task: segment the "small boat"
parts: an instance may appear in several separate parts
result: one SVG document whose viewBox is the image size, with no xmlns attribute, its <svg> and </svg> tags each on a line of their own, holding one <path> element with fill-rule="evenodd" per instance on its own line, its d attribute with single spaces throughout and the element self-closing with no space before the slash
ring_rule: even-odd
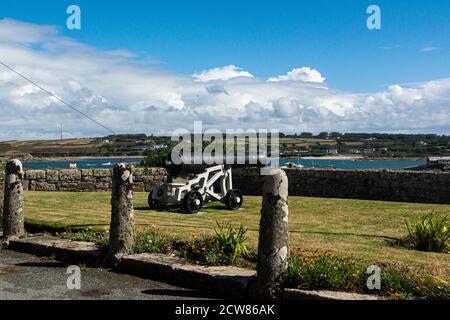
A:
<svg viewBox="0 0 450 320">
<path fill-rule="evenodd" d="M 283 169 L 297 169 L 304 168 L 304 166 L 300 164 L 296 164 L 291 162 L 287 162 L 289 163 L 285 163 L 287 164 L 281 167 Z"/>
<path fill-rule="evenodd" d="M 297 163 L 289 162 L 285 164 L 287 165 L 280 167 L 283 169 L 300 169 L 305 167 L 299 162 L 300 160 L 300 153 L 298 150 L 297 157 Z"/>
<path fill-rule="evenodd" d="M 312 169 L 320 167 L 320 164 L 318 164 L 313 161 L 312 160 L 311 168 L 314 168 Z"/>
<path fill-rule="evenodd" d="M 102 163 L 101 166 L 112 166 L 112 163 L 110 162 L 106 162 L 108 163 Z"/>
</svg>

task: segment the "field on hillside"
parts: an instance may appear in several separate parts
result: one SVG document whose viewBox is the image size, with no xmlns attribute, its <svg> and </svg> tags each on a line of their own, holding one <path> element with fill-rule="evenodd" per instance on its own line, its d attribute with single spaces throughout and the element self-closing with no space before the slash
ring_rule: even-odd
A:
<svg viewBox="0 0 450 320">
<path fill-rule="evenodd" d="M 450 216 L 450 205 L 436 205 L 357 200 L 289 197 L 289 224 L 291 249 L 298 249 L 304 251 L 313 251 L 319 249 L 329 250 L 341 255 L 349 255 L 368 264 L 398 263 L 440 273 L 450 274 L 450 255 L 415 251 L 392 245 L 392 241 L 407 234 L 406 221 L 414 222 L 421 215 L 431 212 Z M 237 226 L 242 223 L 248 229 L 249 243 L 251 247 L 257 248 L 259 217 L 261 197 L 245 197 L 243 208 L 236 212 L 227 211 L 224 205 L 216 202 L 206 205 L 200 214 L 188 215 L 181 213 L 180 209 L 175 207 L 163 212 L 148 210 L 146 193 L 134 193 L 134 199 L 137 228 L 143 228 L 150 225 L 154 226 L 162 232 L 184 238 L 212 232 L 217 222 L 229 222 Z M 25 199 L 26 221 L 59 227 L 91 227 L 105 229 L 109 228 L 110 214 L 110 193 L 70 193 L 26 192 Z"/>
<path fill-rule="evenodd" d="M 132 139 L 116 140 L 107 142 L 103 139 L 97 139 L 82 138 L 78 139 L 50 140 L 16 141 L 18 140 L 0 142 L 0 155 L 5 157 L 18 155 L 31 154 L 37 156 L 62 156 L 103 155 L 132 152 L 134 150 L 138 150 L 142 151 L 142 143 Z M 282 148 L 302 147 L 307 148 L 320 145 L 329 147 L 336 146 L 336 141 L 323 139 L 309 138 L 280 138 L 280 144 Z M 255 138 L 245 139 L 239 138 L 236 141 L 239 151 L 241 142 L 245 146 L 250 142 L 256 144 L 258 140 Z M 167 143 L 171 142 L 169 137 L 160 138 Z M 270 144 L 270 137 L 267 142 Z"/>
<path fill-rule="evenodd" d="M 0 142 L 0 155 L 6 156 L 10 156 L 27 154 L 39 154 L 43 155 L 48 154 L 58 154 L 62 155 L 67 154 L 74 154 L 94 152 L 98 149 L 99 145 L 95 143 L 93 139 L 67 139 L 65 140 L 47 140 L 25 141 L 10 141 Z"/>
<path fill-rule="evenodd" d="M 281 137 L 279 143 L 284 145 L 287 147 L 307 147 L 318 146 L 335 147 L 337 144 L 336 140 L 332 139 L 328 140 L 327 139 L 309 138 L 287 138 Z"/>
</svg>

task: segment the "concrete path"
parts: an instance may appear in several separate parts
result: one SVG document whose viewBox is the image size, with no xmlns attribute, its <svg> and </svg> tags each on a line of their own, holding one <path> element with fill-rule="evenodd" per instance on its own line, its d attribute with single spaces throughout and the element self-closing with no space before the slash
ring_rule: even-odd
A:
<svg viewBox="0 0 450 320">
<path fill-rule="evenodd" d="M 67 279 L 72 274 L 67 274 L 67 265 L 60 262 L 36 257 L 32 255 L 14 252 L 0 248 L 0 300 L 11 299 L 136 299 L 159 300 L 204 299 L 218 298 L 204 292 L 181 288 L 158 282 L 122 274 L 115 273 L 105 269 L 81 268 L 81 290 L 68 290 L 67 285 Z"/>
</svg>

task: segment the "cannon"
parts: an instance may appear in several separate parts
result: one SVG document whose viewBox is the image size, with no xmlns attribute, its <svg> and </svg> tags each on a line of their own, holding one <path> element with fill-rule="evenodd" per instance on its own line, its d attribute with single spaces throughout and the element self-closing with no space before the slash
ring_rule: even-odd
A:
<svg viewBox="0 0 450 320">
<path fill-rule="evenodd" d="M 175 164 L 169 155 L 165 161 L 165 167 L 168 173 L 167 181 L 162 183 L 151 190 L 148 196 L 148 203 L 151 209 L 162 210 L 169 204 L 175 204 L 182 205 L 185 213 L 193 214 L 199 212 L 204 204 L 211 201 L 219 201 L 225 204 L 228 210 L 237 210 L 242 206 L 243 200 L 243 196 L 240 190 L 233 188 L 232 179 L 232 168 L 255 166 L 266 166 L 266 156 L 251 156 L 228 158 L 224 158 L 223 164 L 214 164 L 214 159 L 202 157 L 201 159 L 188 158 L 181 158 L 181 163 Z"/>
</svg>

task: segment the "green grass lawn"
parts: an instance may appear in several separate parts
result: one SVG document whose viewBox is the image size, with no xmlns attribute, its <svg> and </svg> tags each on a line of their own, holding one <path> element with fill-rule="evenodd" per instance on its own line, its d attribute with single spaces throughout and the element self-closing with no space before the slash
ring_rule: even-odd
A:
<svg viewBox="0 0 450 320">
<path fill-rule="evenodd" d="M 289 218 L 290 242 L 292 250 L 311 251 L 318 249 L 328 250 L 340 255 L 350 256 L 367 264 L 387 264 L 398 263 L 441 275 L 447 278 L 450 273 L 450 255 L 415 251 L 400 247 L 392 246 L 390 240 L 404 236 L 407 232 L 405 221 L 413 222 L 420 216 L 431 211 L 450 216 L 450 205 L 436 205 L 357 200 L 289 197 Z M 183 214 L 178 208 L 171 208 L 167 211 L 160 212 L 147 209 L 147 193 L 134 193 L 134 200 L 137 228 L 152 225 L 162 232 L 186 239 L 204 233 L 211 233 L 218 222 L 230 222 L 237 227 L 242 223 L 248 230 L 248 245 L 257 248 L 259 214 L 261 197 L 245 197 L 243 208 L 236 212 L 227 211 L 223 204 L 215 202 L 206 205 L 200 214 L 192 215 Z M 110 212 L 110 193 L 72 193 L 26 192 L 25 197 L 26 222 L 39 223 L 60 227 L 92 227 L 105 229 L 109 228 Z"/>
</svg>

